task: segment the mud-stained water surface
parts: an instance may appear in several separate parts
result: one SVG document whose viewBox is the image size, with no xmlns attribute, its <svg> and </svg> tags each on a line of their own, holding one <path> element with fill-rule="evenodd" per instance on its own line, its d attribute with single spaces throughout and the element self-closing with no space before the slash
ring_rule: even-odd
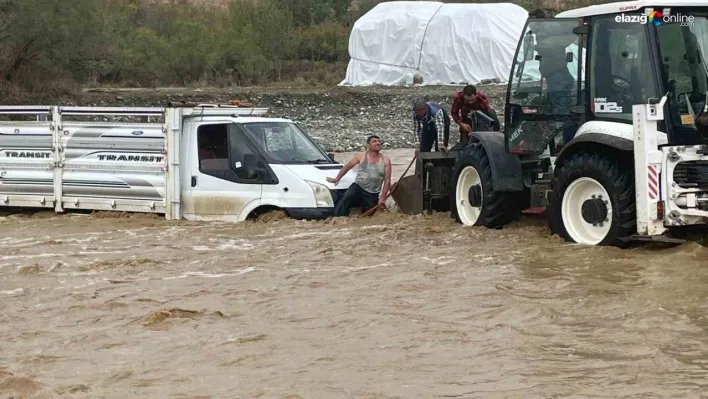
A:
<svg viewBox="0 0 708 399">
<path fill-rule="evenodd" d="M 0 222 L 3 234 L 0 238 L 0 398 L 343 398 L 634 397 L 639 398 L 700 397 L 708 392 L 708 249 L 694 243 L 672 248 L 648 247 L 628 250 L 575 246 L 549 236 L 542 219 L 529 217 L 501 231 L 462 227 L 443 215 L 419 216 L 379 213 L 371 217 L 308 222 L 271 217 L 267 220 L 241 223 L 171 222 L 147 216 L 65 215 L 42 214 L 5 216 Z"/>
</svg>

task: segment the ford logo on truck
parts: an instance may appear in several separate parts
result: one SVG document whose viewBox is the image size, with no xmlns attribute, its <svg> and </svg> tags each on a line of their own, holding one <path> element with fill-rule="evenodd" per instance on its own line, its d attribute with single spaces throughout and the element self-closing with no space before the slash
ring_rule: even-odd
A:
<svg viewBox="0 0 708 399">
<path fill-rule="evenodd" d="M 137 130 L 135 131 L 134 132 L 133 130 L 132 135 L 138 136 L 143 134 L 143 131 Z"/>
</svg>

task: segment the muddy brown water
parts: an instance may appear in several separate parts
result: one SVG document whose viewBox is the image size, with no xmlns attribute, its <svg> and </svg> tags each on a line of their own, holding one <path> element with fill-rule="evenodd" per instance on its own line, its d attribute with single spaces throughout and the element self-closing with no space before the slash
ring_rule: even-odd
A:
<svg viewBox="0 0 708 399">
<path fill-rule="evenodd" d="M 571 245 L 549 236 L 543 220 L 529 216 L 502 231 L 462 227 L 443 215 L 415 216 L 379 212 L 372 218 L 335 219 L 317 222 L 294 221 L 271 215 L 269 220 L 236 224 L 222 223 L 169 222 L 156 217 L 105 214 L 56 216 L 47 212 L 7 216 L 0 220 L 0 373 L 0 398 L 532 398 L 668 398 L 700 398 L 708 394 L 708 249 L 694 243 L 671 248 L 652 246 L 628 250 Z"/>
</svg>

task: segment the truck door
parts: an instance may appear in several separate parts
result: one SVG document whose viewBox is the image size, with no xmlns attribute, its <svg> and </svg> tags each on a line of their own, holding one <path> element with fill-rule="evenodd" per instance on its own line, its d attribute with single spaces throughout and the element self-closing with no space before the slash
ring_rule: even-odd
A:
<svg viewBox="0 0 708 399">
<path fill-rule="evenodd" d="M 573 30 L 582 27 L 582 19 L 555 18 L 551 19 L 535 19 L 527 21 L 522 38 L 519 43 L 511 70 L 510 82 L 505 111 L 505 129 L 507 152 L 522 154 L 540 154 L 551 144 L 553 153 L 556 146 L 572 139 L 585 112 L 580 110 L 584 83 L 584 51 L 583 36 Z"/>
<path fill-rule="evenodd" d="M 190 159 L 186 178 L 189 182 L 188 189 L 184 192 L 182 204 L 185 218 L 191 220 L 212 219 L 237 221 L 240 214 L 249 203 L 260 200 L 263 182 L 270 179 L 268 171 L 261 169 L 263 163 L 259 154 L 233 123 L 205 123 L 189 122 L 185 128 L 191 135 L 187 143 L 189 149 L 185 155 Z"/>
</svg>

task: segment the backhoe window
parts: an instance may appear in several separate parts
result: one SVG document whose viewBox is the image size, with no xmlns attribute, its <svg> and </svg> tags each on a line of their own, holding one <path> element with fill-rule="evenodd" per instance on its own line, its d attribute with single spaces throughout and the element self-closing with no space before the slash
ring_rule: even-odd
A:
<svg viewBox="0 0 708 399">
<path fill-rule="evenodd" d="M 694 15 L 693 21 L 683 25 L 679 23 L 664 23 L 656 28 L 658 36 L 662 61 L 664 83 L 670 94 L 669 102 L 675 123 L 688 131 L 693 130 L 691 112 L 697 115 L 705 105 L 706 92 L 708 88 L 708 20 L 705 15 L 701 16 L 681 11 L 685 15 Z"/>
<path fill-rule="evenodd" d="M 565 21 L 553 20 L 549 21 L 536 21 L 529 23 L 514 65 L 514 75 L 512 79 L 512 95 L 511 100 L 514 104 L 529 106 L 550 106 L 554 105 L 548 97 L 549 86 L 553 89 L 557 86 L 561 86 L 566 91 L 566 95 L 573 104 L 577 94 L 575 83 L 578 77 L 578 37 L 571 31 L 578 25 L 575 20 Z M 568 62 L 566 58 L 568 53 L 572 54 L 573 61 Z M 584 81 L 584 69 L 580 80 Z M 585 56 L 585 49 L 583 49 L 583 60 Z"/>
<path fill-rule="evenodd" d="M 632 105 L 647 103 L 650 98 L 656 98 L 659 94 L 652 74 L 651 61 L 647 39 L 646 25 L 638 23 L 617 22 L 614 15 L 598 19 L 593 23 L 591 35 L 591 85 L 590 89 L 591 97 L 591 108 L 596 118 L 616 119 L 632 122 Z"/>
<path fill-rule="evenodd" d="M 570 138 L 575 131 L 574 118 L 570 111 L 572 106 L 578 105 L 578 80 L 584 82 L 584 68 L 578 77 L 579 61 L 584 59 L 585 51 L 579 48 L 580 37 L 572 31 L 580 25 L 580 20 L 572 19 L 529 20 L 513 68 L 510 97 L 505 114 L 505 130 L 509 151 L 515 153 L 537 154 L 543 152 L 551 144 L 555 147 Z"/>
</svg>

